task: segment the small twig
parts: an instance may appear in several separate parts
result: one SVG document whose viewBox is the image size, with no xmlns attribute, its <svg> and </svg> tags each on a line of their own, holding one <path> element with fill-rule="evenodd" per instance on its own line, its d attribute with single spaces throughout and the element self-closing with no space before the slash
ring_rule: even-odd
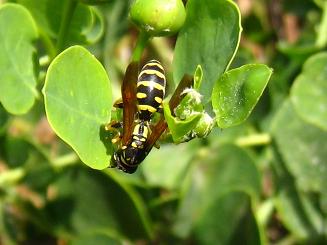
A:
<svg viewBox="0 0 327 245">
<path fill-rule="evenodd" d="M 66 4 L 64 7 L 64 9 L 61 23 L 59 33 L 57 42 L 56 47 L 57 54 L 61 52 L 64 48 L 65 42 L 67 38 L 69 31 L 69 30 L 73 15 L 77 5 L 77 1 L 75 0 L 66 0 Z"/>
<path fill-rule="evenodd" d="M 267 133 L 262 133 L 264 134 L 254 134 L 236 139 L 235 144 L 236 142 L 236 145 L 243 147 L 261 145 L 265 145 L 270 144 L 271 140 L 271 136 Z"/>
</svg>

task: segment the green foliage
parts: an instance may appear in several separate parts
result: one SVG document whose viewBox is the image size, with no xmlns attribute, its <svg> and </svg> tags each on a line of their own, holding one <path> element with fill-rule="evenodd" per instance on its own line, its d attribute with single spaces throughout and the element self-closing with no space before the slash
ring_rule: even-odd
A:
<svg viewBox="0 0 327 245">
<path fill-rule="evenodd" d="M 35 50 L 33 43 L 38 36 L 36 27 L 33 19 L 29 12 L 20 5 L 6 4 L 0 7 L 0 44 L 1 48 L 0 63 L 0 77 L 1 81 L 0 86 L 0 91 L 4 91 L 0 95 L 0 100 L 5 109 L 11 113 L 18 114 L 26 113 L 33 106 L 35 99 L 38 95 L 36 88 L 36 81 L 34 73 L 35 67 L 33 57 Z"/>
<path fill-rule="evenodd" d="M 178 142 L 183 139 L 183 136 L 188 134 L 197 124 L 201 117 L 201 113 L 193 113 L 193 115 L 188 115 L 185 120 L 180 120 L 172 115 L 169 106 L 166 104 L 164 104 L 164 114 L 167 121 L 168 126 L 171 132 L 174 142 Z"/>
<path fill-rule="evenodd" d="M 251 6 L 245 6 L 243 1 L 219 0 L 171 0 L 165 1 L 133 0 L 2 0 L 0 9 L 0 244 L 259 244 L 326 244 L 327 186 L 325 179 L 327 174 L 326 79 L 327 56 L 326 49 L 327 3 L 322 0 L 270 1 L 269 7 L 265 1 L 253 0 Z M 151 134 L 157 132 L 156 123 L 167 128 L 134 174 L 128 175 L 115 169 L 106 169 L 113 153 L 122 147 L 121 142 L 114 143 L 127 127 L 106 130 L 106 125 L 112 121 L 121 122 L 128 108 L 115 108 L 112 103 L 121 96 L 121 82 L 126 74 L 127 85 L 134 86 L 138 74 L 126 72 L 126 67 L 133 62 L 133 69 L 151 59 L 158 59 L 166 70 L 167 87 L 162 114 L 156 113 L 149 123 Z M 165 9 L 166 4 L 172 4 L 177 8 Z M 174 35 L 169 37 L 152 38 L 164 34 Z"/>
<path fill-rule="evenodd" d="M 44 0 L 40 1 L 30 0 L 18 0 L 17 2 L 21 4 L 27 8 L 31 13 L 35 19 L 41 31 L 48 35 L 52 38 L 58 38 L 60 30 L 61 21 L 64 17 L 65 10 L 69 1 L 63 0 Z M 93 28 L 95 28 L 96 18 L 92 9 L 82 4 L 77 4 L 76 9 L 71 17 L 70 30 L 66 38 L 66 42 L 65 46 L 76 43 L 84 44 L 88 43 L 87 38 L 88 33 L 92 31 Z"/>
<path fill-rule="evenodd" d="M 315 125 L 322 128 L 322 129 L 327 130 L 327 97 L 325 96 L 327 92 L 327 86 L 326 82 L 327 78 L 327 71 L 326 67 L 327 59 L 327 53 L 319 53 L 307 60 L 303 67 L 303 70 L 299 77 L 295 80 L 294 85 L 292 88 L 291 99 L 293 103 L 295 108 L 300 116 L 306 121 Z M 315 105 L 319 104 L 319 106 Z"/>
<path fill-rule="evenodd" d="M 44 90 L 45 107 L 48 119 L 50 124 L 56 133 L 60 137 L 73 147 L 83 162 L 93 168 L 100 169 L 107 167 L 111 156 L 111 146 L 103 143 L 103 130 L 101 126 L 110 121 L 110 112 L 112 98 L 110 84 L 106 72 L 98 61 L 86 50 L 82 47 L 78 46 L 74 46 L 66 50 L 56 57 L 49 67 L 45 83 Z"/>
<path fill-rule="evenodd" d="M 185 237 L 193 232 L 199 242 L 206 244 L 211 244 L 218 240 L 223 244 L 231 239 L 233 231 L 241 221 L 245 214 L 250 211 L 250 205 L 248 195 L 253 197 L 253 200 L 257 200 L 260 190 L 260 179 L 258 171 L 255 167 L 254 163 L 247 153 L 235 146 L 229 145 L 225 145 L 219 149 L 219 153 L 212 154 L 206 162 L 198 161 L 189 172 L 182 190 L 183 194 L 177 217 L 177 221 L 174 230 L 180 236 Z M 187 213 L 193 213 L 192 217 Z"/>
<path fill-rule="evenodd" d="M 240 14 L 238 9 L 232 1 L 218 0 L 207 0 L 203 1 L 191 0 L 187 2 L 187 15 L 185 23 L 178 36 L 176 46 L 174 52 L 173 68 L 175 85 L 178 83 L 185 73 L 193 74 L 199 64 L 202 66 L 203 72 L 202 85 L 200 91 L 203 94 L 205 103 L 209 101 L 214 84 L 216 81 L 228 67 L 234 55 L 239 43 L 241 30 L 240 21 Z"/>
<path fill-rule="evenodd" d="M 228 71 L 216 82 L 212 95 L 212 105 L 217 117 L 217 122 L 219 127 L 224 128 L 234 126 L 243 122 L 247 119 L 254 107 L 258 101 L 266 86 L 272 73 L 271 69 L 264 65 L 254 65 L 246 65 L 239 68 Z"/>
<path fill-rule="evenodd" d="M 289 170 L 296 178 L 297 186 L 304 191 L 322 191 L 324 187 L 327 165 L 326 159 L 327 155 L 327 145 L 324 143 L 327 136 L 327 132 L 307 123 L 300 119 L 289 102 L 286 102 L 276 116 L 272 129 L 281 153 L 286 160 L 286 164 Z"/>
</svg>

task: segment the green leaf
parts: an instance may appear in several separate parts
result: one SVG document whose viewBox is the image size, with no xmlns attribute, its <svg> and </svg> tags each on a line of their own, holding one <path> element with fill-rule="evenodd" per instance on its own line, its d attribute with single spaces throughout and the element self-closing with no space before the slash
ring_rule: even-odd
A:
<svg viewBox="0 0 327 245">
<path fill-rule="evenodd" d="M 135 200 L 137 195 L 138 199 L 142 200 L 135 191 L 130 191 L 131 187 L 125 184 L 124 186 L 117 182 L 116 179 L 106 175 L 106 173 L 85 168 L 81 168 L 77 166 L 71 169 L 66 169 L 52 185 L 57 192 L 56 196 L 53 200 L 49 201 L 45 209 L 44 219 L 49 222 L 55 232 L 65 231 L 73 233 L 77 237 L 89 234 L 101 232 L 103 234 L 111 235 L 113 239 L 126 240 L 126 237 L 133 239 L 149 238 L 150 236 L 142 219 L 142 215 Z"/>
<path fill-rule="evenodd" d="M 272 146 L 274 157 L 271 162 L 274 168 L 275 176 L 276 194 L 274 197 L 274 203 L 280 218 L 283 224 L 296 238 L 304 243 L 309 242 L 315 244 L 319 244 L 318 240 L 322 238 L 324 225 L 323 218 L 317 205 L 317 198 L 310 193 L 304 193 L 297 187 L 296 178 L 292 176 L 286 167 L 286 165 L 282 160 L 282 158 L 275 144 Z"/>
<path fill-rule="evenodd" d="M 323 52 L 315 55 L 308 59 L 304 64 L 302 73 L 299 75 L 295 81 L 291 91 L 291 100 L 297 113 L 306 121 L 313 124 L 318 127 L 327 130 L 327 96 L 326 98 L 327 90 L 327 68 L 327 52 Z"/>
<path fill-rule="evenodd" d="M 23 5 L 30 10 L 37 23 L 38 27 L 44 32 L 52 38 L 57 38 L 63 16 L 66 0 L 18 0 L 18 4 L 19 3 Z M 66 38 L 66 45 L 79 43 L 81 44 L 88 43 L 88 40 L 94 40 L 94 38 L 91 38 L 93 32 L 98 32 L 92 29 L 95 28 L 99 31 L 98 25 L 99 23 L 103 24 L 103 22 L 99 22 L 97 14 L 89 7 L 83 4 L 78 4 L 74 12 L 67 37 Z"/>
<path fill-rule="evenodd" d="M 204 101 L 209 102 L 213 86 L 216 81 L 228 67 L 232 60 L 239 44 L 241 30 L 240 17 L 240 13 L 236 4 L 229 0 L 204 0 L 200 1 L 196 0 L 189 0 L 186 7 L 187 15 L 185 23 L 178 36 L 174 54 L 173 67 L 174 81 L 176 85 L 185 74 L 192 74 L 198 65 L 201 65 L 203 72 L 203 80 L 200 93 L 204 95 Z"/>
<path fill-rule="evenodd" d="M 326 180 L 327 172 L 327 132 L 303 121 L 296 113 L 290 102 L 286 101 L 274 118 L 272 126 L 272 133 L 287 168 L 294 177 L 297 185 L 301 191 L 323 191 Z"/>
<path fill-rule="evenodd" d="M 233 234 L 235 221 L 241 219 L 242 215 L 234 210 L 244 210 L 244 206 L 247 202 L 247 198 L 237 195 L 230 200 L 226 200 L 229 204 L 235 201 L 234 208 L 228 209 L 228 205 L 224 203 L 217 204 L 220 198 L 224 199 L 223 196 L 235 191 L 245 193 L 250 196 L 253 200 L 257 200 L 260 193 L 260 180 L 259 173 L 250 157 L 241 148 L 231 145 L 224 145 L 217 149 L 212 149 L 207 154 L 205 159 L 199 159 L 194 163 L 192 168 L 186 179 L 186 184 L 183 189 L 183 194 L 177 216 L 177 220 L 174 229 L 179 236 L 186 237 L 194 227 L 191 225 L 212 222 L 203 220 L 214 216 L 216 223 L 216 227 L 223 227 L 226 234 L 219 238 L 216 234 L 218 229 L 210 229 L 210 233 L 204 234 L 210 237 L 216 237 L 218 243 L 224 241 Z M 225 205 L 227 214 L 221 213 L 218 208 Z M 226 221 L 230 219 L 234 220 L 232 224 L 226 225 Z M 240 198 L 240 202 L 236 202 Z M 222 217 L 230 217 L 226 219 Z"/>
<path fill-rule="evenodd" d="M 49 67 L 43 92 L 44 92 L 46 113 L 50 124 L 57 134 L 75 150 L 83 162 L 92 168 L 103 169 L 109 165 L 111 150 L 111 144 L 102 141 L 102 126 L 110 121 L 110 113 L 112 105 L 111 86 L 105 70 L 99 62 L 85 48 L 78 46 L 74 46 L 66 50 L 56 57 Z"/>
<path fill-rule="evenodd" d="M 272 73 L 272 70 L 265 65 L 259 64 L 249 64 L 226 72 L 215 84 L 212 94 L 212 103 L 219 128 L 226 128 L 240 124 L 246 120 L 257 103 L 263 92 L 269 80 Z"/>
<path fill-rule="evenodd" d="M 250 210 L 250 199 L 247 194 L 240 192 L 229 192 L 224 194 L 218 198 L 208 206 L 204 213 L 198 215 L 203 215 L 199 221 L 195 224 L 194 231 L 194 238 L 197 244 L 246 244 L 260 244 L 260 237 L 257 225 L 256 225 L 253 214 Z M 252 220 L 252 224 L 248 224 L 245 222 L 246 216 L 250 216 Z"/>
<path fill-rule="evenodd" d="M 191 115 L 184 120 L 180 120 L 172 115 L 168 104 L 164 103 L 164 112 L 165 118 L 167 123 L 174 142 L 178 142 L 179 141 L 189 132 L 196 126 L 200 119 L 202 115 L 201 113 L 195 113 Z"/>
<path fill-rule="evenodd" d="M 5 4 L 0 7 L 0 45 L 1 49 L 0 56 L 0 101 L 7 111 L 14 114 L 22 114 L 28 112 L 34 104 L 35 99 L 38 95 L 36 88 L 36 79 L 34 73 L 35 69 L 33 60 L 34 60 L 35 51 L 33 43 L 38 37 L 37 30 L 33 19 L 29 12 L 22 6 L 15 4 Z"/>
<path fill-rule="evenodd" d="M 144 161 L 141 166 L 143 174 L 148 184 L 155 186 L 159 186 L 168 189 L 178 188 L 180 185 L 185 175 L 187 169 L 192 158 L 197 151 L 199 145 L 193 142 L 197 141 L 192 141 L 187 144 L 171 145 L 167 145 L 161 146 L 159 150 L 153 149 Z M 169 161 L 161 161 L 169 155 Z"/>
<path fill-rule="evenodd" d="M 323 229 L 324 223 L 321 215 L 315 207 L 313 201 L 308 197 L 310 196 L 298 192 L 292 184 L 286 181 L 285 181 L 283 186 L 275 198 L 275 205 L 278 212 L 282 221 L 289 230 L 296 236 L 301 240 L 314 241 L 313 239 L 318 239 L 319 235 L 322 235 Z"/>
</svg>

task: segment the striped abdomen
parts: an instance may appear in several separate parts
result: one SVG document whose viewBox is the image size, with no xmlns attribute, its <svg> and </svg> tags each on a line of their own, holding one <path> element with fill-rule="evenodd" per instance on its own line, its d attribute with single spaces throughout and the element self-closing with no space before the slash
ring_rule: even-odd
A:
<svg viewBox="0 0 327 245">
<path fill-rule="evenodd" d="M 145 144 L 149 133 L 149 129 L 145 122 L 141 121 L 135 125 L 132 136 L 131 142 L 127 145 L 122 147 L 118 151 L 113 154 L 112 162 L 117 168 L 122 170 L 128 173 L 132 173 L 136 171 L 138 165 L 143 161 L 146 156 L 148 152 L 146 152 L 145 148 Z"/>
<path fill-rule="evenodd" d="M 165 94 L 166 79 L 165 78 L 164 70 L 160 62 L 155 60 L 151 60 L 144 65 L 139 75 L 137 83 L 137 96 L 139 116 L 139 120 L 146 120 L 146 121 L 150 120 L 153 113 L 156 112 L 161 105 Z"/>
</svg>

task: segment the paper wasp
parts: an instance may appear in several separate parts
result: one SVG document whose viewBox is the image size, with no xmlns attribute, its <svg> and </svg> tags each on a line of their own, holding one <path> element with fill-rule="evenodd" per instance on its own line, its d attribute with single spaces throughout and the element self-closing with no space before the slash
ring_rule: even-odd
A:
<svg viewBox="0 0 327 245">
<path fill-rule="evenodd" d="M 128 173 L 134 173 L 139 165 L 146 157 L 159 138 L 167 128 L 167 124 L 162 113 L 158 122 L 153 126 L 151 120 L 154 112 L 157 112 L 162 105 L 162 101 L 164 97 L 166 80 L 165 82 L 164 71 L 159 61 L 151 60 L 144 66 L 138 75 L 138 62 L 133 62 L 127 67 L 123 81 L 121 90 L 122 96 L 122 103 L 116 103 L 116 107 L 123 107 L 123 122 L 112 122 L 105 127 L 108 129 L 122 127 L 122 134 L 118 150 L 113 153 L 109 167 L 116 167 L 121 170 Z M 185 75 L 170 99 L 169 104 L 171 111 L 177 106 L 183 97 L 182 93 L 184 89 L 193 85 L 193 77 Z"/>
</svg>

